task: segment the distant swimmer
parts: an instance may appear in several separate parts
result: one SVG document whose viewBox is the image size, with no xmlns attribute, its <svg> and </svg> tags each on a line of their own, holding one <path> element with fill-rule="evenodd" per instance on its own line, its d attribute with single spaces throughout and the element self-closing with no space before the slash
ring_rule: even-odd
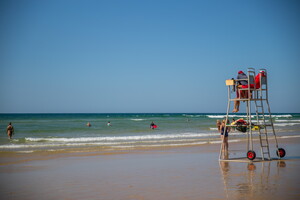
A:
<svg viewBox="0 0 300 200">
<path fill-rule="evenodd" d="M 12 140 L 12 136 L 14 133 L 14 129 L 11 123 L 11 121 L 7 127 L 6 132 L 7 130 L 7 134 L 10 140 L 11 138 Z"/>
<path fill-rule="evenodd" d="M 153 129 L 157 128 L 158 126 L 154 124 L 153 120 L 151 124 L 150 123 L 150 128 Z"/>
<path fill-rule="evenodd" d="M 111 126 L 111 122 L 109 121 L 108 120 L 107 126 Z"/>
<path fill-rule="evenodd" d="M 91 123 L 89 121 L 86 126 L 91 127 Z"/>
</svg>

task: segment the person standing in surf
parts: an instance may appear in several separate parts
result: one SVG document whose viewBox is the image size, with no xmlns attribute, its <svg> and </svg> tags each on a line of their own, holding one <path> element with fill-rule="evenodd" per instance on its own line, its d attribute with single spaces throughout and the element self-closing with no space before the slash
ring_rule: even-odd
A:
<svg viewBox="0 0 300 200">
<path fill-rule="evenodd" d="M 222 152 L 226 153 L 225 154 L 225 156 L 228 152 L 228 135 L 231 129 L 229 126 L 226 126 L 226 123 L 228 124 L 230 123 L 228 119 L 227 122 L 225 121 L 227 120 L 223 120 L 221 126 L 220 125 L 220 130 L 222 142 Z"/>
<path fill-rule="evenodd" d="M 7 127 L 6 131 L 9 138 L 10 139 L 12 139 L 12 135 L 14 134 L 14 129 L 11 123 L 11 121 Z"/>
</svg>

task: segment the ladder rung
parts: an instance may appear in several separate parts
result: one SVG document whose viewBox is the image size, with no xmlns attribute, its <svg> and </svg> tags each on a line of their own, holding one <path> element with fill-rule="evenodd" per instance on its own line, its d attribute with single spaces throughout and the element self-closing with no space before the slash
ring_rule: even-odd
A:
<svg viewBox="0 0 300 200">
<path fill-rule="evenodd" d="M 269 147 L 267 144 L 266 146 L 264 145 L 260 147 Z"/>
</svg>

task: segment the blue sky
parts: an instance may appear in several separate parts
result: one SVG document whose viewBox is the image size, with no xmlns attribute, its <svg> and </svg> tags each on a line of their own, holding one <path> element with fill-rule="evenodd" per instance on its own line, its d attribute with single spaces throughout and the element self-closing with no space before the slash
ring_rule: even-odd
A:
<svg viewBox="0 0 300 200">
<path fill-rule="evenodd" d="M 236 76 L 238 70 L 245 70 L 249 67 L 267 68 L 269 75 L 269 101 L 273 112 L 300 112 L 299 98 L 300 70 L 300 1 L 252 0 L 221 1 L 163 0 L 140 1 L 134 0 L 49 0 L 1 0 L 0 5 L 0 93 L 0 113 L 67 113 L 154 112 L 226 112 L 227 100 L 227 89 L 224 81 Z"/>
</svg>

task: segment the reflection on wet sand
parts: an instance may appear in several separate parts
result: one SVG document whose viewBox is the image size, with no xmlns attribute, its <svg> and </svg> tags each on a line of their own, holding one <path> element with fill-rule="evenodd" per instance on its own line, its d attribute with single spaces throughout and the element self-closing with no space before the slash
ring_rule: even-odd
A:
<svg viewBox="0 0 300 200">
<path fill-rule="evenodd" d="M 220 168 L 223 179 L 224 184 L 224 188 L 226 195 L 227 199 L 270 199 L 271 196 L 275 197 L 284 196 L 285 192 L 281 184 L 282 173 L 285 169 L 286 165 L 285 161 L 280 161 L 269 162 L 251 163 L 237 163 L 222 161 L 220 161 Z M 290 187 L 287 184 L 286 187 Z"/>
</svg>

